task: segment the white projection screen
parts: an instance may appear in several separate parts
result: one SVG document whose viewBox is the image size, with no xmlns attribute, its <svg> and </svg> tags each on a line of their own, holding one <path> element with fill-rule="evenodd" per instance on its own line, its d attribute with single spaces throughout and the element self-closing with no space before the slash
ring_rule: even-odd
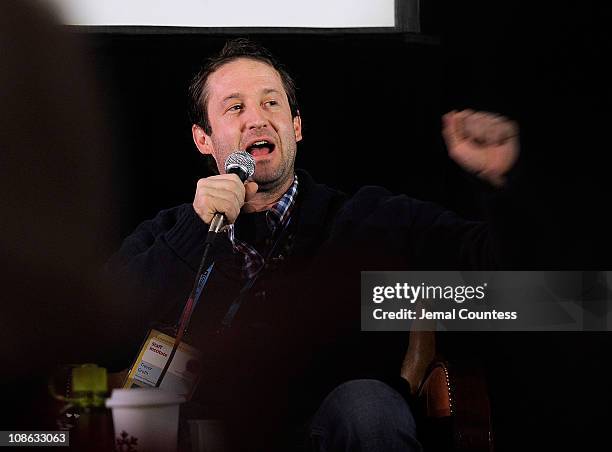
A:
<svg viewBox="0 0 612 452">
<path fill-rule="evenodd" d="M 225 28 L 272 28 L 369 29 L 378 28 L 414 32 L 418 32 L 418 0 L 216 0 L 45 0 L 56 6 L 65 24 L 79 26 L 121 26 Z"/>
</svg>

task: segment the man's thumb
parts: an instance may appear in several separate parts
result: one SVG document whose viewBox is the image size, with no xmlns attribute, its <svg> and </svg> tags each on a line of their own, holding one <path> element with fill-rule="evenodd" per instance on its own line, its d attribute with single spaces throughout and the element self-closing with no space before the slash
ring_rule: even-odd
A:
<svg viewBox="0 0 612 452">
<path fill-rule="evenodd" d="M 250 181 L 245 184 L 245 202 L 249 201 L 257 192 L 258 190 L 258 184 L 254 182 Z"/>
</svg>

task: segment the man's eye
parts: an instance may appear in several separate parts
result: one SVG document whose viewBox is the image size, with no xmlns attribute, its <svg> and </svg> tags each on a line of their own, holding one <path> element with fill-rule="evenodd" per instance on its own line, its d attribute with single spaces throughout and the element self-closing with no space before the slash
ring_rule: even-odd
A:
<svg viewBox="0 0 612 452">
<path fill-rule="evenodd" d="M 265 103 L 270 106 L 275 106 L 279 104 L 276 100 L 270 100 Z"/>
<path fill-rule="evenodd" d="M 242 104 L 238 104 L 234 105 L 231 105 L 233 106 L 229 107 L 228 111 L 238 111 L 242 109 Z"/>
</svg>

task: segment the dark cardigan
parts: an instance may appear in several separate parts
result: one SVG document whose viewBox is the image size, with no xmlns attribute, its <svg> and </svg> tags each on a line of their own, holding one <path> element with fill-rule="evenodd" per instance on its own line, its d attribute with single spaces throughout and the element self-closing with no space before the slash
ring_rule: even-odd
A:
<svg viewBox="0 0 612 452">
<path fill-rule="evenodd" d="M 456 269 L 491 268 L 498 254 L 484 223 L 466 221 L 436 205 L 393 194 L 380 187 L 365 187 L 351 197 L 329 187 L 315 183 L 307 173 L 298 170 L 300 184 L 296 209 L 293 214 L 290 238 L 281 258 L 273 260 L 242 305 L 231 328 L 219 334 L 220 322 L 241 287 L 241 257 L 233 252 L 227 235 L 220 235 L 215 246 L 215 266 L 190 325 L 190 341 L 204 352 L 205 366 L 197 398 L 210 406 L 275 406 L 274 411 L 299 417 L 311 413 L 333 387 L 346 380 L 358 378 L 378 378 L 396 385 L 401 361 L 407 345 L 407 333 L 360 332 L 360 270 Z M 126 359 L 132 359 L 149 323 L 155 321 L 176 322 L 189 292 L 202 254 L 207 227 L 198 217 L 189 203 L 159 213 L 153 220 L 145 221 L 129 236 L 108 264 L 113 276 L 130 282 L 131 290 L 128 303 L 138 306 L 135 324 L 142 334 L 135 336 Z"/>
</svg>

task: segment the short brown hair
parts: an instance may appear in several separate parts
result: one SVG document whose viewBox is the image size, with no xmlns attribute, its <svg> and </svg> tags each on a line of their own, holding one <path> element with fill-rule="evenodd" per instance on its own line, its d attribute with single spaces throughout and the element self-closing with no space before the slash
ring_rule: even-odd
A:
<svg viewBox="0 0 612 452">
<path fill-rule="evenodd" d="M 201 126 L 207 135 L 211 135 L 212 131 L 208 118 L 207 105 L 208 98 L 207 83 L 208 77 L 222 66 L 237 59 L 244 58 L 252 59 L 267 64 L 275 69 L 280 75 L 288 100 L 292 117 L 299 116 L 299 109 L 296 94 L 296 87 L 293 79 L 281 63 L 264 47 L 246 38 L 238 38 L 227 42 L 218 54 L 208 59 L 189 85 L 189 92 L 191 105 L 190 110 L 190 119 L 192 123 Z"/>
</svg>

